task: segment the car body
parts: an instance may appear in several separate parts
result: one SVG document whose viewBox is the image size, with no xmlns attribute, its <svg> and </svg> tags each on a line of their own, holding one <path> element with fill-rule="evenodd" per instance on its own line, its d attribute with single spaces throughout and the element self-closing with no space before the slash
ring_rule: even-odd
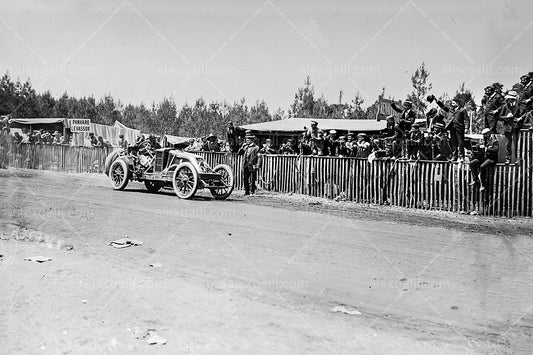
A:
<svg viewBox="0 0 533 355">
<path fill-rule="evenodd" d="M 173 148 L 162 148 L 141 154 L 133 150 L 116 150 L 106 158 L 105 171 L 110 178 L 113 189 L 118 190 L 124 189 L 130 180 L 143 182 L 148 190 L 155 193 L 162 188 L 172 188 L 178 197 L 185 199 L 192 198 L 198 189 L 208 188 L 216 199 L 225 199 L 232 193 L 234 185 L 233 173 L 229 165 L 221 164 L 211 168 L 201 156 Z"/>
</svg>

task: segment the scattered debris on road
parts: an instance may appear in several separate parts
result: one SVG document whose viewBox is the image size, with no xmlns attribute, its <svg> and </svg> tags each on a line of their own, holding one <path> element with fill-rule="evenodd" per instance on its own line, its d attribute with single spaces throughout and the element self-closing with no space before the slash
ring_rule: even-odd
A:
<svg viewBox="0 0 533 355">
<path fill-rule="evenodd" d="M 350 315 L 361 315 L 361 312 L 354 308 L 341 306 L 337 306 L 331 309 L 332 312 L 337 313 L 337 312 L 344 313 Z"/>
<path fill-rule="evenodd" d="M 167 342 L 168 341 L 164 338 L 156 334 L 152 334 L 154 335 L 150 335 L 146 341 L 149 345 L 153 345 L 158 344 L 165 345 Z"/>
<path fill-rule="evenodd" d="M 130 239 L 129 236 L 124 237 L 126 238 L 121 238 L 114 241 L 108 243 L 108 245 L 109 245 L 115 248 L 126 248 L 132 246 L 139 246 L 143 244 L 143 242 L 138 240 Z"/>
<path fill-rule="evenodd" d="M 52 259 L 48 257 L 40 256 L 33 256 L 35 257 L 30 257 L 24 258 L 25 261 L 36 262 L 41 263 L 49 261 L 53 260 Z"/>
<path fill-rule="evenodd" d="M 132 332 L 132 334 L 133 338 L 138 339 L 146 339 L 146 342 L 150 345 L 160 344 L 163 345 L 167 343 L 167 339 L 164 338 L 160 336 L 156 333 L 157 331 L 156 329 L 150 328 L 145 331 L 143 331 L 137 326 L 136 326 L 132 328 L 131 327 L 127 329 L 128 332 Z"/>
</svg>

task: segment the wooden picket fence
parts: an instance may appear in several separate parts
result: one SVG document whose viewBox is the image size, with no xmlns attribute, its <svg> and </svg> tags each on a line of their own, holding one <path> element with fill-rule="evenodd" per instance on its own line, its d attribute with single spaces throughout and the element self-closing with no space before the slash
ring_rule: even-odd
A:
<svg viewBox="0 0 533 355">
<path fill-rule="evenodd" d="M 106 157 L 113 149 L 104 147 L 98 148 L 78 147 L 74 147 L 62 145 L 44 145 L 38 144 L 32 145 L 28 144 L 14 145 L 10 144 L 6 145 L 2 144 L 0 149 L 0 167 L 6 167 L 25 168 L 30 169 L 60 171 L 65 172 L 88 173 L 98 173 L 103 172 L 104 165 Z"/>
<path fill-rule="evenodd" d="M 373 204 L 383 204 L 411 208 L 465 212 L 475 211 L 484 215 L 512 217 L 532 215 L 533 199 L 532 195 L 533 133 L 523 130 L 519 143 L 520 161 L 515 165 L 497 165 L 492 178 L 486 190 L 480 193 L 477 188 L 469 185 L 472 180 L 468 164 L 428 161 L 397 161 L 378 159 L 371 162 L 365 159 L 329 157 L 273 155 L 264 156 L 258 180 L 259 187 L 265 190 L 284 193 L 295 193 L 327 198 Z M 42 145 L 24 145 L 16 146 L 0 144 L 0 166 L 71 172 L 102 172 L 106 156 L 111 152 L 112 148 L 94 148 Z M 227 164 L 233 168 L 236 188 L 242 188 L 242 156 L 228 153 L 199 152 L 210 165 Z"/>
</svg>

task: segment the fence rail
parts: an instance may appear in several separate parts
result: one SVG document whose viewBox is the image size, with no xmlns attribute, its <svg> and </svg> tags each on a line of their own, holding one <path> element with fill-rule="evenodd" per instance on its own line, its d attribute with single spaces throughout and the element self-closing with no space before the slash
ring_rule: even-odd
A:
<svg viewBox="0 0 533 355">
<path fill-rule="evenodd" d="M 329 157 L 264 155 L 258 186 L 272 192 L 293 193 L 372 204 L 388 204 L 401 207 L 464 212 L 476 211 L 481 214 L 508 217 L 532 215 L 533 140 L 532 132 L 523 131 L 519 144 L 521 155 L 519 165 L 497 165 L 486 190 L 481 192 L 468 184 L 472 181 L 468 164 L 444 162 L 374 160 L 370 163 L 367 159 Z M 102 172 L 106 156 L 113 149 L 42 145 L 25 145 L 15 146 L 0 143 L 0 166 L 71 172 Z M 234 154 L 199 152 L 211 166 L 223 163 L 231 166 L 234 170 L 236 187 L 242 188 L 242 156 Z"/>
</svg>

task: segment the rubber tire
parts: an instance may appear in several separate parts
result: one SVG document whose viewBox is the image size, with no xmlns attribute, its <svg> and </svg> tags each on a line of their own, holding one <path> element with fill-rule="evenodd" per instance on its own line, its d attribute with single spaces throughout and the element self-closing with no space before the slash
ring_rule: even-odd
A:
<svg viewBox="0 0 533 355">
<path fill-rule="evenodd" d="M 182 199 L 189 199 L 193 197 L 197 190 L 199 181 L 198 174 L 194 167 L 191 163 L 187 162 L 182 162 L 184 163 L 179 164 L 174 171 L 173 175 L 172 184 L 174 191 L 177 196 Z M 183 194 L 178 188 L 176 181 L 180 171 L 186 168 L 192 172 L 193 183 L 191 190 L 187 194 Z"/>
<path fill-rule="evenodd" d="M 118 156 L 124 152 L 124 149 L 118 149 L 113 151 L 106 157 L 106 158 L 104 166 L 104 172 L 108 177 L 111 165 L 118 157 Z"/>
<path fill-rule="evenodd" d="M 213 171 L 225 170 L 228 174 L 230 179 L 230 185 L 231 185 L 226 193 L 222 194 L 219 194 L 215 193 L 216 189 L 210 187 L 210 191 L 214 198 L 218 200 L 222 200 L 225 199 L 230 196 L 234 188 L 234 180 L 233 173 L 231 169 L 228 165 L 224 164 L 219 164 L 213 168 Z"/>
<path fill-rule="evenodd" d="M 110 168 L 109 170 L 109 174 L 111 182 L 111 184 L 114 190 L 123 190 L 127 185 L 129 181 L 130 175 L 130 173 L 127 165 L 125 161 L 121 159 L 117 159 L 112 163 Z M 113 171 L 119 167 L 123 170 L 124 174 L 124 176 L 121 182 L 117 184 L 113 179 Z"/>
<path fill-rule="evenodd" d="M 163 187 L 163 183 L 162 183 L 158 181 L 149 180 L 145 180 L 144 183 L 145 186 L 147 190 L 151 193 L 156 193 Z"/>
</svg>

